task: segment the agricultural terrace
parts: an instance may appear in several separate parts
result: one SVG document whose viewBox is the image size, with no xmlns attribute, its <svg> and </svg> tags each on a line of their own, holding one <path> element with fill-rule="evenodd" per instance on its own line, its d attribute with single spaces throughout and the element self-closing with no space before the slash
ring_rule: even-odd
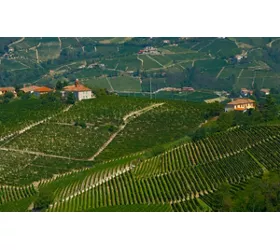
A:
<svg viewBox="0 0 280 250">
<path fill-rule="evenodd" d="M 212 196 L 224 182 L 229 183 L 233 191 L 241 189 L 248 180 L 260 176 L 267 171 L 279 170 L 280 152 L 279 142 L 280 135 L 278 126 L 259 126 L 245 129 L 241 128 L 216 134 L 198 141 L 178 146 L 164 153 L 145 160 L 138 158 L 129 163 L 115 163 L 111 162 L 97 165 L 92 168 L 80 169 L 76 163 L 77 171 L 67 175 L 59 175 L 55 178 L 44 178 L 38 185 L 39 190 L 48 190 L 54 194 L 54 201 L 48 211 L 213 211 Z M 23 186 L 0 186 L 1 211 L 26 211 L 32 201 L 32 197 L 36 194 L 35 186 L 27 184 Z M 24 155 L 15 157 L 21 161 L 23 166 L 27 164 L 41 166 L 47 164 L 48 168 L 55 169 L 55 165 L 62 166 L 64 161 L 55 159 L 50 163 L 48 157 L 24 159 Z M 11 166 L 19 163 L 11 162 Z M 18 174 L 14 170 L 14 177 Z M 6 160 L 12 157 L 7 155 Z M 74 163 L 69 161 L 69 166 Z M 4 154 L 0 158 L 5 159 Z M 241 136 L 245 140 L 240 140 Z"/>
<path fill-rule="evenodd" d="M 165 104 L 157 108 L 143 114 L 139 117 L 130 122 L 127 126 L 100 155 L 100 159 L 119 158 L 117 157 L 123 156 L 129 153 L 134 153 L 140 151 L 162 144 L 174 141 L 185 136 L 190 135 L 196 130 L 200 123 L 204 122 L 205 106 L 207 105 L 184 102 L 172 101 L 165 101 Z"/>
<path fill-rule="evenodd" d="M 42 100 L 30 99 L 28 100 L 24 100 L 16 101 L 16 100 L 6 104 L 0 104 L 0 138 L 8 134 L 16 131 L 50 116 L 53 116 L 61 111 L 66 107 L 64 104 L 56 102 L 43 103 Z"/>
<path fill-rule="evenodd" d="M 0 150 L 1 161 L 0 166 L 0 185 L 28 185 L 33 182 L 51 178 L 55 175 L 62 174 L 74 170 L 79 170 L 88 168 L 92 166 L 92 163 L 87 161 L 77 161 L 69 159 L 65 159 L 55 158 L 29 154 L 25 152 L 20 152 L 6 151 Z"/>
<path fill-rule="evenodd" d="M 185 144 L 165 153 L 141 162 L 136 162 L 107 169 L 99 173 L 93 173 L 82 179 L 70 183 L 65 187 L 59 186 L 55 192 L 56 200 L 48 211 L 92 211 L 102 209 L 106 210 L 117 206 L 121 207 L 136 204 L 153 204 L 158 205 L 162 204 L 171 205 L 173 211 L 211 211 L 211 193 L 215 192 L 225 182 L 229 183 L 233 189 L 238 189 L 250 179 L 260 176 L 269 169 L 272 161 L 261 162 L 252 155 L 262 150 L 262 159 L 268 159 L 270 152 L 274 155 L 273 162 L 273 168 L 279 169 L 277 163 L 280 158 L 280 148 L 274 146 L 279 144 L 280 135 L 278 127 L 256 127 L 249 129 L 238 129 L 218 134 L 197 142 Z M 240 135 L 244 135 L 244 140 L 240 141 Z M 48 188 L 47 184 L 44 188 Z"/>
<path fill-rule="evenodd" d="M 70 159 L 86 159 L 93 155 L 104 144 L 123 122 L 123 117 L 133 111 L 140 110 L 150 105 L 152 102 L 146 99 L 131 99 L 112 96 L 83 101 L 76 104 L 67 112 L 53 118 L 47 123 L 41 124 L 33 128 L 18 136 L 4 146 L 14 150 L 22 150 L 66 157 Z"/>
</svg>

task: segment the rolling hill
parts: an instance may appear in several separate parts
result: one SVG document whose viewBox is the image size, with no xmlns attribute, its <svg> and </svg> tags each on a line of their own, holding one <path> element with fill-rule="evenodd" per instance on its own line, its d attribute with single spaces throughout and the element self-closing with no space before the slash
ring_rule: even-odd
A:
<svg viewBox="0 0 280 250">
<path fill-rule="evenodd" d="M 256 102 L 256 110 L 224 112 L 224 104 L 210 101 L 219 99 L 220 91 L 237 92 L 242 88 L 254 89 L 264 87 L 280 91 L 278 78 L 280 73 L 278 64 L 279 38 L 112 38 L 0 38 L 0 86 L 18 86 L 29 83 L 54 87 L 58 80 L 62 79 L 70 82 L 77 78 L 98 93 L 96 98 L 81 101 L 70 104 L 55 92 L 38 97 L 26 94 L 0 104 L 0 211 L 94 212 L 129 211 L 178 212 L 209 211 L 224 211 L 237 204 L 235 200 L 253 189 L 252 184 L 265 190 L 268 180 L 272 181 L 271 193 L 278 191 L 279 181 L 273 174 L 279 174 L 280 149 L 279 100 L 272 99 L 278 95 L 258 96 L 256 91 L 252 97 Z M 264 191 L 264 198 L 272 202 L 270 209 L 278 209 L 273 195 L 269 196 Z M 161 91 L 169 87 L 181 89 L 179 91 Z M 193 87 L 195 91 L 182 91 L 184 87 Z M 250 197 L 240 201 L 246 203 Z M 210 98 L 209 104 L 203 101 Z M 260 182 L 266 182 L 262 188 Z M 256 197 L 263 197 L 259 192 Z M 260 211 L 268 211 L 262 207 Z"/>
<path fill-rule="evenodd" d="M 279 88 L 279 79 L 280 70 L 278 66 L 279 38 L 151 38 L 53 38 L 0 38 L 1 71 L 0 85 L 19 85 L 31 83 L 54 86 L 58 79 L 66 79 L 70 81 L 78 78 L 92 87 L 101 87 L 120 93 L 141 93 L 153 91 L 166 87 L 174 87 L 191 86 L 198 90 L 206 90 L 210 91 L 221 90 L 229 91 L 233 90 L 237 91 L 241 88 L 253 88 L 254 82 L 260 88 Z M 154 50 L 148 50 L 151 46 Z"/>
</svg>

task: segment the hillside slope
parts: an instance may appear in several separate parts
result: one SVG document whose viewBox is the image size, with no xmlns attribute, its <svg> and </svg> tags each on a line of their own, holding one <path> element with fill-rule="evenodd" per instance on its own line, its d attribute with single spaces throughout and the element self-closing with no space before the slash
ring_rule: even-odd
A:
<svg viewBox="0 0 280 250">
<path fill-rule="evenodd" d="M 151 38 L 52 38 L 20 38 L 16 39 L 0 38 L 0 85 L 21 85 L 27 83 L 33 83 L 54 86 L 57 80 L 62 78 L 71 81 L 78 78 L 91 87 L 101 87 L 118 92 L 151 92 L 167 87 L 176 87 L 191 86 L 196 89 L 221 90 L 229 91 L 243 88 L 252 88 L 253 83 L 260 87 L 273 88 L 279 88 L 279 49 L 280 43 L 278 38 Z M 155 48 L 150 51 L 137 53 L 150 47 Z"/>
</svg>

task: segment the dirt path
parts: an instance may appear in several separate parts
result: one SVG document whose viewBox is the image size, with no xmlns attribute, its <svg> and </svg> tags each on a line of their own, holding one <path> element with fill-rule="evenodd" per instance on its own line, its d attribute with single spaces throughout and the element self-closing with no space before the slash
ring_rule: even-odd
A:
<svg viewBox="0 0 280 250">
<path fill-rule="evenodd" d="M 27 69 L 31 67 L 25 64 L 20 61 L 14 60 L 17 62 L 27 68 Z"/>
<path fill-rule="evenodd" d="M 268 173 L 269 172 L 266 167 L 255 158 L 254 155 L 247 150 L 246 149 L 247 154 L 261 167 L 264 172 L 264 173 Z"/>
<path fill-rule="evenodd" d="M 164 67 L 164 65 L 163 65 L 155 59 L 148 55 L 146 55 L 147 57 L 155 62 L 161 66 Z"/>
<path fill-rule="evenodd" d="M 278 38 L 271 41 L 271 42 L 266 45 L 270 48 L 271 48 L 273 43 L 276 41 L 280 40 L 280 38 Z"/>
<path fill-rule="evenodd" d="M 35 47 L 30 47 L 29 50 L 34 50 L 35 52 L 36 58 L 36 62 L 39 64 L 40 63 L 38 49 L 41 45 L 41 42 L 39 42 L 38 45 L 34 46 Z"/>
<path fill-rule="evenodd" d="M 191 49 L 191 50 L 195 47 L 201 43 L 198 42 L 189 48 Z"/>
<path fill-rule="evenodd" d="M 255 70 L 254 75 L 252 82 L 252 89 L 254 89 L 254 85 L 256 76 L 256 72 Z"/>
<path fill-rule="evenodd" d="M 179 66 L 184 70 L 186 69 L 180 64 L 177 65 Z"/>
<path fill-rule="evenodd" d="M 143 69 L 144 61 L 142 59 L 137 56 L 137 59 L 141 61 L 141 66 Z"/>
<path fill-rule="evenodd" d="M 215 41 L 219 38 L 217 38 L 213 40 L 206 45 L 200 48 L 198 51 L 200 51 L 205 48 L 209 46 Z"/>
<path fill-rule="evenodd" d="M 60 37 L 58 37 L 59 44 L 60 48 L 61 51 L 62 48 L 62 43 Z"/>
<path fill-rule="evenodd" d="M 218 73 L 216 77 L 217 80 L 223 71 L 225 67 L 222 67 L 222 68 Z"/>
<path fill-rule="evenodd" d="M 58 113 L 43 119 L 39 121 L 29 125 L 25 127 L 24 128 L 17 131 L 15 131 L 15 132 L 0 138 L 0 142 L 10 138 L 12 137 L 13 138 L 11 139 L 16 138 L 12 136 L 17 136 L 29 130 L 34 127 L 47 121 L 48 120 L 49 120 L 58 115 L 60 114 Z M 62 110 L 62 112 L 66 112 L 74 105 L 69 105 L 69 106 Z M 6 144 L 8 143 L 6 141 L 5 143 L 1 145 L 1 147 Z"/>
<path fill-rule="evenodd" d="M 36 61 L 38 65 L 40 63 L 38 50 L 37 49 L 35 50 L 36 56 Z"/>
<path fill-rule="evenodd" d="M 26 37 L 22 37 L 22 38 L 8 45 L 8 47 L 9 47 L 18 43 L 22 42 L 25 38 Z"/>
<path fill-rule="evenodd" d="M 105 150 L 105 149 L 113 140 L 125 127 L 129 122 L 130 120 L 130 118 L 139 116 L 144 113 L 149 111 L 154 108 L 158 107 L 164 104 L 165 103 L 158 103 L 151 105 L 140 110 L 134 111 L 124 116 L 123 119 L 124 124 L 122 124 L 116 132 L 110 136 L 110 137 L 93 156 L 88 159 L 88 160 L 93 161 L 101 152 Z"/>
<path fill-rule="evenodd" d="M 50 205 L 50 207 L 54 206 L 59 203 L 67 201 L 73 198 L 78 195 L 79 195 L 85 192 L 103 184 L 103 183 L 107 182 L 116 177 L 129 171 L 131 171 L 134 167 L 134 166 L 130 164 L 123 169 L 116 172 L 112 174 L 110 174 L 104 178 L 103 178 L 97 182 L 78 191 L 77 191 L 71 195 L 66 197 L 59 201 L 55 202 L 54 203 Z"/>
<path fill-rule="evenodd" d="M 242 68 L 237 78 L 240 78 L 242 74 L 244 69 Z"/>
<path fill-rule="evenodd" d="M 46 157 L 55 158 L 71 160 L 80 161 L 87 161 L 87 159 L 73 158 L 74 157 L 61 156 L 50 154 L 48 154 L 40 152 L 31 151 L 27 150 L 23 150 L 10 148 L 6 148 L 1 146 L 0 149 L 1 151 L 14 152 L 25 153 L 38 156 L 42 156 Z"/>
<path fill-rule="evenodd" d="M 114 89 L 111 84 L 110 80 L 109 80 L 107 76 L 106 79 L 108 83 L 111 88 L 112 91 L 114 91 Z"/>
<path fill-rule="evenodd" d="M 199 123 L 201 124 L 197 127 L 200 128 L 209 121 L 207 120 L 203 121 L 205 122 Z"/>
</svg>

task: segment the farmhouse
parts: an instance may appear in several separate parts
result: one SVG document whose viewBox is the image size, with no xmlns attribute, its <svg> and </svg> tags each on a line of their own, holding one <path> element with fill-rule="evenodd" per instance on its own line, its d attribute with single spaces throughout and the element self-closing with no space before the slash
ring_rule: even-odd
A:
<svg viewBox="0 0 280 250">
<path fill-rule="evenodd" d="M 183 87 L 182 90 L 184 92 L 193 92 L 196 90 L 194 88 L 190 87 Z"/>
<path fill-rule="evenodd" d="M 77 100 L 79 101 L 85 99 L 89 99 L 94 98 L 93 94 L 92 93 L 91 89 L 90 89 L 86 87 L 82 84 L 81 83 L 77 78 L 74 85 L 70 85 L 63 88 L 62 94 L 64 97 L 66 92 L 67 93 L 72 92 Z"/>
<path fill-rule="evenodd" d="M 35 89 L 36 89 L 40 86 L 33 85 L 25 87 L 27 86 L 25 84 L 24 87 L 19 90 L 23 91 L 25 93 L 33 93 Z"/>
<path fill-rule="evenodd" d="M 42 87 L 38 87 L 34 89 L 34 94 L 35 96 L 39 96 L 43 94 L 46 94 L 54 91 L 50 88 L 43 86 Z"/>
<path fill-rule="evenodd" d="M 143 50 L 139 50 L 138 54 L 160 54 L 160 53 L 157 49 L 157 48 L 150 46 L 145 47 Z"/>
<path fill-rule="evenodd" d="M 255 109 L 255 101 L 248 98 L 238 98 L 228 103 L 225 108 L 225 112 L 232 111 L 245 111 L 249 109 Z"/>
<path fill-rule="evenodd" d="M 245 88 L 241 88 L 241 95 L 244 96 L 252 95 L 253 93 L 253 91 L 251 90 L 249 90 Z"/>
<path fill-rule="evenodd" d="M 1 96 L 7 93 L 7 92 L 11 92 L 15 95 L 16 95 L 15 88 L 13 87 L 1 87 L 0 90 L 0 96 Z"/>
<path fill-rule="evenodd" d="M 238 60 L 236 61 L 242 61 L 240 60 L 244 57 L 241 55 L 237 55 L 234 57 Z"/>
<path fill-rule="evenodd" d="M 270 93 L 270 89 L 261 89 L 260 91 L 266 95 L 269 95 Z"/>
</svg>

